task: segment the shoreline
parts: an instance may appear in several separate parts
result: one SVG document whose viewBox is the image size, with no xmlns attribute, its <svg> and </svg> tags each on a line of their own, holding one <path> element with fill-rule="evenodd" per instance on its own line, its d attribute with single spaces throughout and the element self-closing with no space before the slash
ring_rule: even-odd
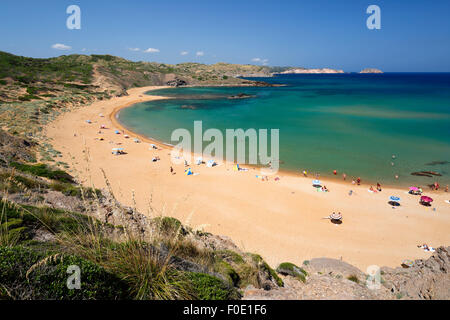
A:
<svg viewBox="0 0 450 320">
<path fill-rule="evenodd" d="M 279 172 L 280 181 L 262 181 L 254 176 L 254 168 L 249 168 L 249 172 L 234 172 L 226 161 L 213 168 L 191 164 L 193 170 L 198 176 L 187 176 L 183 175 L 184 165 L 173 165 L 167 151 L 171 147 L 138 135 L 124 127 L 124 131 L 129 132 L 130 139 L 124 139 L 122 135 L 115 135 L 113 131 L 121 125 L 115 116 L 120 110 L 136 103 L 165 98 L 161 96 L 144 95 L 146 91 L 163 87 L 130 88 L 128 95 L 94 103 L 88 107 L 76 109 L 62 115 L 45 127 L 45 132 L 55 149 L 62 152 L 62 160 L 69 164 L 73 175 L 82 183 L 101 188 L 106 186 L 102 171 L 104 171 L 118 200 L 125 205 L 135 206 L 140 212 L 149 216 L 161 215 L 172 216 L 196 229 L 230 237 L 244 251 L 260 253 L 272 267 L 286 261 L 301 265 L 304 260 L 321 257 L 341 259 L 364 270 L 369 265 L 399 266 L 403 259 L 427 258 L 431 254 L 418 249 L 417 245 L 424 243 L 436 247 L 450 243 L 450 206 L 444 202 L 448 196 L 442 192 L 425 192 L 435 199 L 433 206 L 437 211 L 418 205 L 418 197 L 404 194 L 405 188 L 383 186 L 381 194 L 367 193 L 367 185 L 356 186 L 348 182 L 323 179 L 331 192 L 317 192 L 311 185 L 311 178 Z M 322 218 L 334 211 L 341 211 L 344 217 L 344 224 L 337 226 Z M 387 203 L 389 195 L 402 196 L 402 206 L 393 210 Z M 149 150 L 147 143 L 133 143 L 132 136 L 138 136 L 143 142 L 149 141 L 159 146 L 161 150 Z M 125 148 L 127 154 L 119 156 L 111 155 L 111 148 L 119 144 Z M 100 124 L 104 124 L 110 129 L 102 130 L 103 142 L 97 139 Z M 150 161 L 153 155 L 162 159 L 154 164 Z M 172 176 L 169 169 L 172 165 L 177 173 Z M 350 188 L 355 192 L 352 196 L 347 195 Z M 87 124 L 85 119 L 91 119 L 93 124 Z"/>
<path fill-rule="evenodd" d="M 163 141 L 138 133 L 127 127 L 119 120 L 119 115 L 121 110 L 132 107 L 137 104 L 145 101 L 141 101 L 134 103 L 130 103 L 123 106 L 116 107 L 109 115 L 109 117 L 112 122 L 119 130 L 123 130 L 127 135 L 138 137 L 141 141 L 154 144 L 160 148 L 171 150 L 173 146 Z M 309 172 L 307 177 L 302 176 L 302 169 L 293 170 L 293 169 L 280 168 L 275 175 L 287 175 L 300 178 L 310 179 L 319 179 L 327 183 L 340 183 L 349 186 L 353 186 L 351 182 L 353 176 L 356 180 L 357 176 L 347 175 L 347 179 L 344 181 L 342 177 L 342 173 L 340 173 L 335 177 L 331 175 L 323 175 L 319 172 Z M 362 181 L 359 186 L 365 186 L 369 189 L 372 185 L 375 189 L 377 182 L 381 182 L 382 188 L 407 188 L 413 184 L 409 183 L 403 183 L 399 182 L 398 184 L 384 183 L 381 181 L 373 181 L 367 180 L 362 176 L 360 176 Z M 150 101 L 176 99 L 176 98 L 164 96 L 151 96 L 157 99 L 145 100 Z M 239 164 L 248 167 L 257 169 L 263 167 L 262 165 Z M 161 86 L 161 87 L 148 90 L 149 91 L 172 88 L 177 89 L 169 86 Z M 192 159 L 203 156 L 191 152 Z M 226 162 L 232 165 L 237 163 L 235 162 L 231 163 L 223 159 L 216 160 L 224 163 Z M 445 185 L 442 185 L 440 190 L 433 192 L 438 193 L 445 193 L 443 189 Z M 422 186 L 426 187 L 433 182 L 422 183 Z M 234 85 L 226 85 L 224 86 L 235 87 Z M 198 87 L 196 86 L 185 86 L 188 87 Z M 314 176 L 318 173 L 319 177 Z M 209 86 L 200 86 L 204 88 Z M 145 92 L 143 94 L 145 97 Z"/>
</svg>

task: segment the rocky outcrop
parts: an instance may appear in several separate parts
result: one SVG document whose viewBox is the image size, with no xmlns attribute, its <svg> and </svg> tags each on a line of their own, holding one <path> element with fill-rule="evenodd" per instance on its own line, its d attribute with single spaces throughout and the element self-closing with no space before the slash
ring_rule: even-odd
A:
<svg viewBox="0 0 450 320">
<path fill-rule="evenodd" d="M 168 81 L 167 80 L 166 85 L 176 87 L 184 86 L 187 85 L 187 82 L 183 80 L 179 79 L 176 79 L 172 80 Z"/>
<path fill-rule="evenodd" d="M 378 69 L 372 68 L 366 68 L 361 71 L 359 72 L 362 73 L 382 73 L 384 72 Z"/>
<path fill-rule="evenodd" d="M 382 278 L 386 281 L 385 286 L 394 294 L 400 298 L 413 299 L 450 299 L 450 247 L 439 247 L 433 255 L 429 259 L 425 260 L 420 259 L 415 261 L 412 267 L 407 269 L 399 267 L 394 269 L 385 267 L 381 268 Z"/>
<path fill-rule="evenodd" d="M 243 300 L 291 300 L 302 299 L 359 300 L 380 300 L 413 299 L 417 300 L 426 299 L 450 299 L 450 247 L 440 247 L 428 260 L 415 260 L 413 267 L 407 269 L 400 267 L 394 269 L 386 267 L 381 267 L 381 282 L 379 287 L 369 288 L 366 284 L 367 275 L 357 268 L 345 262 L 336 259 L 322 258 L 305 261 L 302 268 L 308 273 L 304 282 L 295 275 L 286 270 L 282 273 L 288 275 L 283 277 L 284 287 L 268 291 L 257 289 L 251 286 L 245 288 Z M 278 270 L 287 269 L 278 267 Z"/>
<path fill-rule="evenodd" d="M 243 93 L 240 93 L 236 95 L 229 96 L 228 99 L 244 99 L 254 97 L 254 96 Z"/>
</svg>

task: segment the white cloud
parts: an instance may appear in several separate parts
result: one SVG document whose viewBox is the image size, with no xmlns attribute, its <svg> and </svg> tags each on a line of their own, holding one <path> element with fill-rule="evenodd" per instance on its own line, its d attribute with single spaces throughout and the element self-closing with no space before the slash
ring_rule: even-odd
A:
<svg viewBox="0 0 450 320">
<path fill-rule="evenodd" d="M 179 53 L 182 55 L 186 55 L 190 52 L 186 51 L 183 51 Z"/>
<path fill-rule="evenodd" d="M 145 50 L 142 52 L 149 53 L 157 53 L 161 51 L 158 49 L 153 48 L 149 48 Z"/>
<path fill-rule="evenodd" d="M 58 44 L 55 44 L 51 46 L 53 49 L 60 50 L 71 50 L 72 48 L 73 47 L 62 44 L 56 43 Z"/>
<path fill-rule="evenodd" d="M 203 56 L 204 54 L 204 52 L 202 51 L 197 51 L 196 54 L 196 56 Z"/>
<path fill-rule="evenodd" d="M 136 51 L 134 52 L 139 51 L 141 50 L 138 48 L 128 48 L 128 50 L 132 51 Z"/>
<path fill-rule="evenodd" d="M 84 48 L 80 50 L 83 52 L 88 51 L 86 50 L 88 49 Z"/>
<path fill-rule="evenodd" d="M 258 58 L 254 58 L 250 60 L 253 62 L 260 63 L 264 65 L 267 65 L 269 60 L 267 59 Z"/>
</svg>

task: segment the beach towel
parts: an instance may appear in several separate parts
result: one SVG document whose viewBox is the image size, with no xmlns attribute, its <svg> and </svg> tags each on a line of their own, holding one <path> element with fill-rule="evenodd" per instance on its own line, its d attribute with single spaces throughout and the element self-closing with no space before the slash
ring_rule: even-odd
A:
<svg viewBox="0 0 450 320">
<path fill-rule="evenodd" d="M 425 247 L 424 245 L 420 246 L 420 248 L 424 250 L 426 252 L 435 252 L 435 248 L 429 246 Z"/>
</svg>

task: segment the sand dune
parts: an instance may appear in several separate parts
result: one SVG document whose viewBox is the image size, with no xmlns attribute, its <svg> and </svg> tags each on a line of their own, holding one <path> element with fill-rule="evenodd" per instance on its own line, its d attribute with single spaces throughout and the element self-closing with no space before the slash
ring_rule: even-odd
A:
<svg viewBox="0 0 450 320">
<path fill-rule="evenodd" d="M 172 165 L 170 158 L 170 150 L 166 147 L 157 151 L 149 150 L 149 139 L 142 139 L 144 143 L 134 143 L 132 138 L 138 136 L 130 132 L 131 139 L 125 139 L 123 135 L 114 134 L 115 129 L 123 130 L 112 115 L 119 109 L 140 102 L 163 98 L 142 94 L 155 87 L 129 89 L 129 96 L 98 102 L 62 115 L 46 127 L 46 133 L 54 147 L 63 153 L 62 161 L 68 163 L 76 176 L 85 184 L 102 188 L 106 185 L 101 169 L 105 171 L 118 200 L 127 205 L 135 205 L 143 213 L 173 216 L 194 227 L 202 226 L 206 231 L 231 237 L 244 250 L 259 253 L 273 266 L 284 261 L 300 264 L 305 260 L 315 257 L 325 257 L 340 258 L 365 270 L 368 265 L 398 266 L 403 259 L 426 258 L 431 254 L 422 251 L 416 245 L 424 243 L 434 247 L 450 244 L 450 205 L 444 202 L 450 196 L 443 192 L 425 192 L 435 199 L 432 209 L 419 205 L 418 197 L 406 194 L 404 189 L 386 188 L 380 193 L 375 194 L 367 192 L 368 186 L 353 186 L 348 182 L 326 181 L 329 193 L 317 192 L 311 185 L 311 179 L 285 173 L 279 173 L 280 181 L 262 181 L 255 177 L 258 169 L 250 168 L 248 172 L 237 172 L 232 170 L 232 164 L 220 162 L 218 167 L 208 168 L 204 165 L 190 167 L 200 175 L 188 176 L 183 175 L 184 165 Z M 344 223 L 337 226 L 322 218 L 334 211 L 340 211 L 344 217 Z M 402 196 L 402 206 L 394 209 L 386 203 L 390 195 Z M 111 150 L 119 141 L 128 154 L 117 156 L 112 155 Z M 154 163 L 150 160 L 154 156 L 159 156 L 162 160 Z M 108 128 L 99 134 L 99 128 L 103 123 Z M 170 174 L 170 165 L 175 169 L 176 175 Z M 148 212 L 149 202 L 156 212 Z M 347 195 L 351 188 L 355 193 L 351 196 Z M 85 123 L 89 118 L 93 124 Z M 96 139 L 103 136 L 103 142 Z"/>
</svg>

